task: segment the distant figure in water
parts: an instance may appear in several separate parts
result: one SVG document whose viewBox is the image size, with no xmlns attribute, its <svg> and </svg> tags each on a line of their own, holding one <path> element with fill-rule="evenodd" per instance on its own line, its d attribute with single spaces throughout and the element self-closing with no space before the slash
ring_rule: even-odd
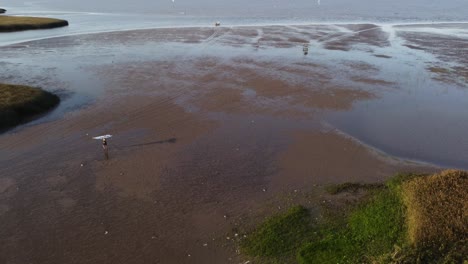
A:
<svg viewBox="0 0 468 264">
<path fill-rule="evenodd" d="M 308 55 L 308 48 L 309 50 L 308 44 L 304 44 L 303 49 L 303 51 L 304 55 Z"/>
<path fill-rule="evenodd" d="M 216 28 L 217 27 L 221 25 L 222 24 L 218 21 L 216 22 L 215 23 Z"/>
<path fill-rule="evenodd" d="M 104 138 L 102 141 L 102 145 L 104 153 L 106 159 L 109 159 L 108 149 L 107 140 Z"/>
</svg>

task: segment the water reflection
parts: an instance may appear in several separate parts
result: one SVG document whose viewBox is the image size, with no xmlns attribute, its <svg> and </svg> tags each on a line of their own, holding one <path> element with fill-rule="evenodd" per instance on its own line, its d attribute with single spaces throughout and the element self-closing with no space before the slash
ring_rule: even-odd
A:
<svg viewBox="0 0 468 264">
<path fill-rule="evenodd" d="M 181 76 L 208 75 L 202 82 L 211 81 L 209 73 L 203 72 L 199 62 L 207 58 L 214 58 L 205 65 L 217 65 L 218 73 L 225 75 L 233 74 L 232 69 L 239 71 L 261 71 L 265 75 L 280 79 L 286 84 L 316 91 L 317 88 L 334 87 L 345 87 L 349 90 L 364 91 L 374 95 L 375 99 L 357 100 L 351 110 L 343 107 L 341 112 L 335 108 L 324 116 L 324 121 L 368 144 L 394 155 L 448 166 L 467 167 L 468 147 L 464 134 L 468 127 L 468 106 L 467 85 L 463 75 L 453 75 L 450 82 L 441 80 L 438 73 L 427 69 L 431 64 L 443 68 L 466 66 L 466 49 L 457 49 L 464 54 L 446 53 L 435 44 L 433 35 L 448 25 L 433 25 L 432 32 L 427 25 L 406 27 L 367 24 L 363 25 L 324 25 L 255 27 L 163 29 L 73 36 L 25 43 L 17 46 L 0 48 L 5 66 L 0 73 L 4 79 L 19 83 L 30 82 L 40 86 L 65 89 L 73 93 L 76 100 L 65 100 L 63 105 L 55 113 L 54 117 L 77 107 L 90 98 L 98 98 L 109 89 L 118 94 L 120 88 L 109 85 L 109 81 L 118 78 L 114 71 L 128 71 L 140 74 L 141 82 L 138 87 L 132 86 L 125 87 L 125 80 L 118 79 L 121 85 L 128 91 L 138 92 L 145 82 L 145 78 L 153 78 L 154 67 L 146 69 L 142 66 L 148 62 L 164 68 L 165 74 L 159 78 L 159 82 L 172 83 L 178 88 L 194 86 Z M 463 45 L 463 38 L 468 30 L 466 24 L 452 24 L 446 37 L 439 39 L 446 45 L 451 46 L 450 36 L 462 32 L 460 37 L 453 37 L 454 44 Z M 315 111 L 316 103 L 309 104 L 301 98 L 292 106 L 275 100 L 276 104 L 262 102 L 269 107 L 291 107 L 307 111 Z M 237 86 L 236 78 L 248 80 L 249 74 L 234 78 L 228 84 L 247 91 L 252 87 Z M 192 111 L 198 110 L 189 101 L 180 99 L 180 103 Z M 321 92 L 329 97 L 335 96 L 332 90 Z M 313 49 L 315 56 L 307 56 L 309 49 Z M 334 104 L 327 103 L 322 110 Z M 282 94 L 279 89 L 273 95 Z M 413 44 L 413 38 L 420 42 Z M 420 41 L 426 38 L 429 42 Z"/>
</svg>

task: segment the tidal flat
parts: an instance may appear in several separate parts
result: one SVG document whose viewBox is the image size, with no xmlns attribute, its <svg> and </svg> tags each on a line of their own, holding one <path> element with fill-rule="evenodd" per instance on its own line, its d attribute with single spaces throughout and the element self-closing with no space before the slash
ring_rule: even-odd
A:
<svg viewBox="0 0 468 264">
<path fill-rule="evenodd" d="M 399 172 L 434 172 L 446 167 L 467 168 L 468 150 L 464 132 L 468 127 L 468 105 L 466 67 L 468 25 L 463 23 L 402 25 L 371 23 L 332 24 L 163 28 L 84 34 L 47 38 L 1 46 L 0 79 L 6 82 L 40 86 L 59 91 L 64 100 L 50 115 L 0 135 L 0 215 L 4 227 L 0 232 L 0 240 L 5 242 L 0 258 L 6 262 L 65 263 L 115 263 L 123 260 L 127 263 L 224 263 L 246 261 L 231 238 L 232 230 L 256 222 L 297 202 L 313 208 L 322 202 L 323 188 L 330 184 L 357 182 L 372 184 L 382 182 Z M 90 137 L 112 133 L 109 143 L 109 160 L 105 159 L 100 144 Z M 456 52 L 446 47 L 457 46 Z"/>
</svg>

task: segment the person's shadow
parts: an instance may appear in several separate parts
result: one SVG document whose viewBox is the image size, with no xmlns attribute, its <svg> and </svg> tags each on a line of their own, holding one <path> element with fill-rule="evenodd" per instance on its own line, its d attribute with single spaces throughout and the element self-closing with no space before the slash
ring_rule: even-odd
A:
<svg viewBox="0 0 468 264">
<path fill-rule="evenodd" d="M 175 138 L 169 138 L 171 139 L 155 141 L 143 143 L 136 144 L 124 146 L 126 148 L 134 147 L 145 146 L 159 144 L 165 144 L 169 143 L 171 144 L 176 143 L 177 139 Z"/>
<path fill-rule="evenodd" d="M 151 145 L 160 144 L 168 144 L 166 143 L 172 144 L 177 142 L 177 139 L 175 138 L 170 138 L 170 139 L 155 141 L 149 142 L 123 146 L 113 145 L 116 149 L 118 149 L 122 150 L 126 148 L 138 147 Z M 104 150 L 104 154 L 105 160 L 109 160 L 109 151 L 107 147 Z"/>
</svg>

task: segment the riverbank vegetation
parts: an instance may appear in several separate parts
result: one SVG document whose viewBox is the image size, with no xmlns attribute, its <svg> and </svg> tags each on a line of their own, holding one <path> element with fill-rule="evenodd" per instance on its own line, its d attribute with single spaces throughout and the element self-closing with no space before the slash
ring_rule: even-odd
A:
<svg viewBox="0 0 468 264">
<path fill-rule="evenodd" d="M 10 32 L 26 30 L 39 29 L 46 29 L 59 27 L 68 26 L 68 21 L 59 19 L 38 17 L 28 17 L 14 16 L 10 16 L 0 15 L 0 32 Z"/>
<path fill-rule="evenodd" d="M 57 106 L 60 100 L 59 97 L 51 93 L 38 88 L 20 85 L 0 84 L 0 131 L 27 121 Z"/>
<path fill-rule="evenodd" d="M 285 213 L 273 216 L 253 230 L 240 243 L 241 250 L 245 255 L 256 258 L 256 263 L 418 263 L 466 263 L 468 254 L 467 236 L 468 232 L 468 203 L 468 172 L 449 170 L 435 175 L 397 175 L 385 184 L 375 185 L 346 184 L 327 189 L 334 195 L 359 189 L 365 193 L 358 203 L 324 211 L 322 220 L 313 220 L 306 208 L 301 206 L 294 207 Z"/>
</svg>

